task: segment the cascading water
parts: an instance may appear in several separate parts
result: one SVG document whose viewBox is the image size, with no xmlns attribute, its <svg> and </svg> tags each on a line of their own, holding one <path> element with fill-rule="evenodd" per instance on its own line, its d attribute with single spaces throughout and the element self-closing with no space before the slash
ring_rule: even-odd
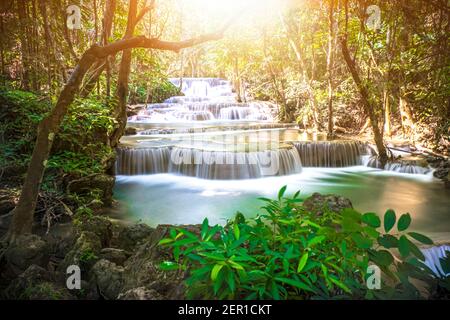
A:
<svg viewBox="0 0 450 320">
<path fill-rule="evenodd" d="M 364 143 L 356 141 L 325 141 L 317 142 L 306 141 L 302 142 L 295 142 L 294 145 L 298 151 L 303 165 L 305 167 L 344 167 L 362 165 L 362 156 L 368 154 L 368 146 Z"/>
<path fill-rule="evenodd" d="M 227 80 L 212 78 L 193 78 L 175 79 L 169 79 L 175 86 L 180 87 L 184 95 L 172 97 L 163 102 L 165 103 L 149 104 L 146 109 L 141 111 L 136 115 L 129 118 L 129 123 L 175 122 L 210 121 L 218 120 L 223 121 L 273 121 L 273 116 L 276 112 L 276 105 L 266 102 L 258 102 L 254 101 L 245 103 L 238 103 L 232 91 L 232 85 Z"/>
<path fill-rule="evenodd" d="M 301 172 L 302 167 L 300 158 L 295 148 L 250 152 L 237 152 L 209 151 L 190 148 L 168 147 L 162 147 L 160 148 L 119 148 L 117 152 L 118 154 L 118 159 L 116 163 L 116 173 L 120 175 L 136 175 L 166 173 L 171 173 L 200 178 L 207 179 L 227 180 L 232 179 L 251 179 L 269 176 L 287 175 Z"/>
<path fill-rule="evenodd" d="M 400 173 L 413 174 L 421 174 L 423 175 L 432 173 L 432 169 L 427 165 L 422 165 L 415 161 L 407 161 L 399 160 L 394 162 L 389 160 L 383 167 L 380 162 L 377 156 L 370 156 L 366 161 L 365 165 L 369 167 L 387 170 L 387 171 L 391 171 Z"/>
<path fill-rule="evenodd" d="M 156 123 L 157 129 L 142 130 L 134 139 L 131 147 L 119 148 L 116 166 L 116 172 L 121 175 L 136 175 L 160 173 L 173 173 L 207 179 L 251 179 L 267 176 L 286 175 L 300 172 L 302 167 L 346 167 L 363 165 L 380 169 L 380 165 L 375 153 L 368 144 L 357 141 L 316 141 L 316 135 L 301 137 L 296 129 L 294 136 L 288 134 L 289 129 L 277 129 L 285 135 L 281 138 L 274 139 L 281 145 L 256 150 L 247 146 L 257 140 L 274 140 L 267 135 L 283 125 L 273 123 L 273 115 L 276 108 L 268 102 L 253 101 L 242 103 L 237 102 L 229 81 L 213 78 L 191 78 L 177 79 L 169 79 L 176 86 L 180 87 L 184 95 L 172 97 L 163 102 L 149 105 L 137 115 L 129 118 L 129 123 L 134 124 Z M 417 174 L 427 174 L 431 170 L 413 162 L 397 161 L 387 163 L 382 169 L 404 173 Z M 277 171 L 270 173 L 265 169 L 262 160 L 268 152 L 272 156 L 272 162 L 276 162 Z M 202 162 L 173 163 L 171 159 L 182 154 L 188 161 L 203 158 Z M 161 127 L 161 124 L 172 124 L 182 122 L 190 124 L 185 128 Z M 236 129 L 253 130 L 258 137 L 240 133 Z M 213 122 L 210 126 L 197 127 L 193 124 Z M 231 132 L 220 135 L 210 135 L 218 131 Z M 227 145 L 241 146 L 233 150 L 228 150 Z M 244 127 L 237 127 L 236 123 L 242 125 L 240 121 L 247 121 Z M 186 144 L 185 137 L 192 133 L 190 139 Z M 220 120 L 219 124 L 213 123 Z"/>
<path fill-rule="evenodd" d="M 162 147 L 160 148 L 118 148 L 117 151 L 116 170 L 116 174 L 121 175 L 138 175 L 162 173 L 168 172 L 168 166 L 170 158 L 170 149 L 167 147 Z"/>
</svg>

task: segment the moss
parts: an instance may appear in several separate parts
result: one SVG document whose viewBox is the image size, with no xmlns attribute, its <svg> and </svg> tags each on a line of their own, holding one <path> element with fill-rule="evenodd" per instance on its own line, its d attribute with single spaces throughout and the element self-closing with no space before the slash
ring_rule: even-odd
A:
<svg viewBox="0 0 450 320">
<path fill-rule="evenodd" d="M 52 283 L 48 282 L 44 282 L 33 286 L 27 287 L 23 293 L 20 299 L 35 300 L 61 300 L 65 298 L 65 295 L 56 288 Z"/>
</svg>

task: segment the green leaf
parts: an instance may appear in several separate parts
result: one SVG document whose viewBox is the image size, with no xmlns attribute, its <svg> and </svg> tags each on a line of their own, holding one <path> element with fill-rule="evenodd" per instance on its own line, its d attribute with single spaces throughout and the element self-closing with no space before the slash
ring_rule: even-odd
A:
<svg viewBox="0 0 450 320">
<path fill-rule="evenodd" d="M 419 260 L 424 261 L 425 261 L 425 257 L 420 249 L 413 243 L 408 239 L 407 242 L 408 240 L 409 249 Z"/>
<path fill-rule="evenodd" d="M 315 292 L 313 289 L 306 284 L 298 280 L 291 279 L 282 277 L 275 277 L 275 280 L 292 286 L 303 290 L 311 292 Z"/>
<path fill-rule="evenodd" d="M 179 269 L 179 265 L 175 262 L 169 261 L 162 261 L 159 266 L 161 270 L 168 271 L 172 270 L 176 270 Z"/>
<path fill-rule="evenodd" d="M 158 244 L 161 245 L 167 244 L 173 242 L 174 240 L 169 238 L 165 238 L 161 240 L 160 240 Z"/>
<path fill-rule="evenodd" d="M 345 219 L 349 219 L 359 223 L 361 221 L 362 215 L 357 211 L 353 209 L 349 208 L 344 208 L 341 213 L 343 218 Z"/>
<path fill-rule="evenodd" d="M 236 224 L 235 223 L 233 228 L 234 230 L 234 235 L 236 239 L 239 239 L 240 237 L 240 230 L 238 225 Z"/>
<path fill-rule="evenodd" d="M 414 232 L 410 232 L 407 234 L 416 240 L 424 244 L 431 245 L 433 244 L 433 240 L 432 240 L 426 236 L 419 233 Z"/>
<path fill-rule="evenodd" d="M 391 235 L 387 234 L 378 238 L 378 243 L 382 246 L 388 249 L 394 248 L 398 247 L 398 239 Z"/>
<path fill-rule="evenodd" d="M 284 186 L 279 190 L 278 195 L 278 199 L 281 200 L 281 199 L 285 193 L 287 188 L 287 185 Z"/>
<path fill-rule="evenodd" d="M 299 261 L 297 269 L 297 272 L 300 273 L 302 271 L 306 264 L 308 260 L 308 257 L 309 255 L 307 251 L 305 254 L 303 254 Z"/>
<path fill-rule="evenodd" d="M 201 236 L 202 240 L 204 240 L 207 234 L 209 226 L 209 222 L 207 218 L 206 217 L 203 221 L 201 229 Z"/>
<path fill-rule="evenodd" d="M 402 235 L 399 240 L 399 250 L 400 254 L 404 257 L 406 257 L 408 256 L 410 252 L 410 248 L 409 241 L 406 237 L 405 235 Z"/>
<path fill-rule="evenodd" d="M 377 228 L 381 226 L 381 221 L 377 214 L 371 212 L 363 214 L 362 219 L 363 222 L 370 226 L 374 228 Z"/>
<path fill-rule="evenodd" d="M 227 282 L 232 293 L 233 292 L 234 292 L 236 288 L 235 286 L 235 282 L 234 273 L 230 271 L 228 271 L 227 280 Z"/>
<path fill-rule="evenodd" d="M 318 244 L 325 240 L 326 237 L 322 235 L 323 236 L 316 236 L 309 240 L 308 243 L 308 247 L 310 247 L 316 244 Z"/>
<path fill-rule="evenodd" d="M 214 281 L 216 280 L 218 275 L 220 271 L 224 266 L 223 264 L 217 264 L 212 268 L 211 275 L 211 280 Z"/>
<path fill-rule="evenodd" d="M 342 282 L 333 276 L 330 276 L 329 278 L 331 282 L 338 286 L 338 287 L 342 289 L 346 292 L 350 294 L 352 293 L 350 289 Z"/>
<path fill-rule="evenodd" d="M 399 232 L 406 230 L 410 225 L 411 221 L 411 217 L 409 213 L 405 213 L 407 214 L 403 214 L 399 219 L 397 226 L 398 231 L 401 231 Z"/>
<path fill-rule="evenodd" d="M 442 268 L 445 274 L 446 274 L 450 273 L 450 252 L 447 252 L 447 253 L 446 257 L 440 259 L 441 265 Z"/>
<path fill-rule="evenodd" d="M 380 251 L 371 250 L 370 253 L 370 259 L 376 264 L 381 267 L 387 267 L 389 266 L 393 263 L 394 259 L 392 255 L 389 251 L 385 250 L 378 250 Z"/>
<path fill-rule="evenodd" d="M 384 216 L 384 228 L 386 233 L 387 233 L 392 229 L 395 224 L 396 220 L 396 215 L 394 211 L 390 209 L 388 210 L 387 210 Z"/>
<path fill-rule="evenodd" d="M 367 238 L 364 237 L 357 233 L 353 234 L 352 233 L 351 237 L 355 242 L 358 247 L 359 248 L 364 249 L 368 249 L 372 247 L 373 243 L 371 239 Z"/>
</svg>

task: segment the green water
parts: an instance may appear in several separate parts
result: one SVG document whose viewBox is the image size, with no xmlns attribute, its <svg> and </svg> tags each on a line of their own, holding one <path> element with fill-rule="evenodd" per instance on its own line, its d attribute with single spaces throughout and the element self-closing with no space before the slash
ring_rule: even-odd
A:
<svg viewBox="0 0 450 320">
<path fill-rule="evenodd" d="M 168 174 L 137 176 L 118 176 L 115 191 L 115 197 L 120 204 L 113 215 L 126 220 L 141 221 L 153 226 L 160 224 L 199 224 L 207 216 L 211 223 L 223 223 L 234 215 L 238 210 L 250 217 L 262 212 L 262 203 L 257 197 L 275 197 L 279 189 L 284 185 L 288 185 L 288 194 L 301 189 L 303 198 L 315 192 L 337 194 L 350 198 L 355 208 L 363 212 L 370 211 L 383 214 L 389 207 L 400 213 L 409 212 L 413 219 L 412 229 L 427 234 L 437 241 L 450 242 L 450 190 L 444 188 L 442 182 L 429 175 L 420 175 L 402 174 L 363 167 L 342 168 L 344 169 L 320 168 L 304 168 L 302 173 L 289 176 L 237 181 L 205 180 Z"/>
</svg>

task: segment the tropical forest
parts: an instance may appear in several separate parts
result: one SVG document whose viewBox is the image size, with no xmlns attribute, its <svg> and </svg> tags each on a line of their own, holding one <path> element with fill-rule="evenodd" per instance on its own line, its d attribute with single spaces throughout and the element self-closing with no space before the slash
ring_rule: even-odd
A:
<svg viewBox="0 0 450 320">
<path fill-rule="evenodd" d="M 267 314 L 259 300 L 323 300 L 450 300 L 450 2 L 442 0 L 0 0 L 0 300 L 124 300 L 183 301 L 181 308 L 163 307 L 168 314 L 212 316 L 216 310 L 189 305 L 190 301 L 243 301 L 236 314 Z M 244 300 L 254 301 L 247 309 Z"/>
</svg>

